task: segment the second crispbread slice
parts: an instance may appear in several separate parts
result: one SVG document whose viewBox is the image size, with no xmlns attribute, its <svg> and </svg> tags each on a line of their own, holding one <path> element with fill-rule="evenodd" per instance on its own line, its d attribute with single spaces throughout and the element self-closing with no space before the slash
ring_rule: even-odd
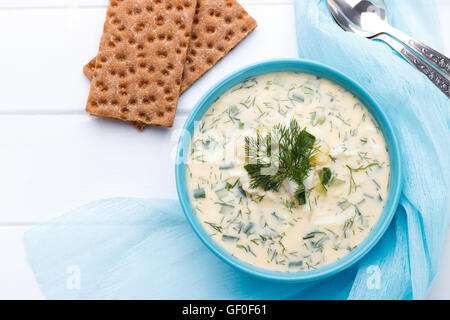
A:
<svg viewBox="0 0 450 320">
<path fill-rule="evenodd" d="M 108 6 L 107 15 L 96 61 L 86 110 L 94 115 L 163 126 L 172 126 L 176 108 L 196 4 L 196 0 L 112 0 Z"/>
<path fill-rule="evenodd" d="M 95 56 L 92 60 L 83 67 L 83 73 L 90 79 L 88 80 L 92 80 L 94 74 L 95 68 L 96 58 Z"/>
<path fill-rule="evenodd" d="M 256 28 L 257 23 L 236 0 L 198 0 L 196 12 L 189 45 L 188 55 L 183 73 L 183 78 L 181 86 L 181 92 L 183 92 L 195 82 L 199 78 L 227 54 L 251 32 Z"/>
</svg>

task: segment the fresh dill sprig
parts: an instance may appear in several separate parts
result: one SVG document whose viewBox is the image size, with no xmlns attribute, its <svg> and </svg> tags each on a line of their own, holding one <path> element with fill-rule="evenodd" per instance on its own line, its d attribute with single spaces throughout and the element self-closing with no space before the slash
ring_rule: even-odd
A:
<svg viewBox="0 0 450 320">
<path fill-rule="evenodd" d="M 257 137 L 245 137 L 245 149 L 247 162 L 245 168 L 250 178 L 250 187 L 255 188 L 261 187 L 266 191 L 271 190 L 278 191 L 284 181 L 288 179 L 296 183 L 298 187 L 295 193 L 295 196 L 301 206 L 306 203 L 306 190 L 304 185 L 304 181 L 307 177 L 311 168 L 311 158 L 315 155 L 316 151 L 315 144 L 316 138 L 304 129 L 302 130 L 296 120 L 291 120 L 289 127 L 279 124 L 274 127 L 271 132 L 264 136 L 257 132 Z"/>
</svg>

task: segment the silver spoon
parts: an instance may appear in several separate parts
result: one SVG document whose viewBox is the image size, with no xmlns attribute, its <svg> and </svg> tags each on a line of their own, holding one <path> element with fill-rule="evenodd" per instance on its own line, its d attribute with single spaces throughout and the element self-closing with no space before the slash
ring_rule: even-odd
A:
<svg viewBox="0 0 450 320">
<path fill-rule="evenodd" d="M 386 19 L 386 8 L 383 0 L 327 0 L 328 5 L 334 18 L 344 30 L 353 32 L 370 39 L 377 39 L 385 42 L 395 50 L 410 63 L 423 73 L 439 88 L 450 98 L 450 59 L 431 48 L 396 29 L 390 26 Z M 403 44 L 409 45 L 412 49 L 417 50 L 416 54 Z M 404 44 L 399 43 L 386 35 L 388 34 Z M 430 66 L 427 61 L 436 67 L 436 69 Z M 423 55 L 425 56 L 423 61 L 419 56 Z M 437 68 L 442 74 L 436 71 Z"/>
</svg>

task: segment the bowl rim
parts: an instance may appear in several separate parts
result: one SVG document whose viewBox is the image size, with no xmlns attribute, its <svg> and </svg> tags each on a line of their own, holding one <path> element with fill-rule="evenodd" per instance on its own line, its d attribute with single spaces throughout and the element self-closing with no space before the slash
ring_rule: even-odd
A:
<svg viewBox="0 0 450 320">
<path fill-rule="evenodd" d="M 212 86 L 195 105 L 185 123 L 179 140 L 176 154 L 175 173 L 177 192 L 184 214 L 198 237 L 216 256 L 237 269 L 259 278 L 287 283 L 297 283 L 318 280 L 335 274 L 348 268 L 357 262 L 375 246 L 387 229 L 396 211 L 402 187 L 402 170 L 400 158 L 399 143 L 394 129 L 382 109 L 361 86 L 347 76 L 336 70 L 323 64 L 308 60 L 298 59 L 274 59 L 255 63 L 242 68 L 230 74 Z M 195 212 L 191 205 L 187 187 L 185 173 L 186 165 L 183 160 L 188 153 L 184 154 L 184 150 L 188 151 L 195 120 L 201 119 L 203 115 L 218 98 L 231 88 L 249 78 L 277 72 L 295 72 L 312 74 L 329 80 L 339 85 L 354 95 L 368 110 L 376 121 L 384 137 L 388 151 L 390 162 L 390 173 L 388 197 L 382 213 L 377 223 L 359 246 L 341 259 L 312 271 L 304 271 L 292 273 L 273 271 L 256 267 L 234 257 L 217 244 L 208 234 L 197 217 Z"/>
</svg>

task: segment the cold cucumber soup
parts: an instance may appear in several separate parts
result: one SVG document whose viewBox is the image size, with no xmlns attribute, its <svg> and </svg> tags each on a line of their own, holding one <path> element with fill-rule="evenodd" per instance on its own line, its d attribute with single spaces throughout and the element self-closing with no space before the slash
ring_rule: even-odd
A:
<svg viewBox="0 0 450 320">
<path fill-rule="evenodd" d="M 385 141 L 375 121 L 366 109 L 353 95 L 334 83 L 312 75 L 288 72 L 263 75 L 243 82 L 222 95 L 195 125 L 186 166 L 187 184 L 192 206 L 207 233 L 222 247 L 233 256 L 254 266 L 272 271 L 295 272 L 313 270 L 336 261 L 348 254 L 364 240 L 376 224 L 383 210 L 388 191 L 390 167 Z"/>
</svg>

